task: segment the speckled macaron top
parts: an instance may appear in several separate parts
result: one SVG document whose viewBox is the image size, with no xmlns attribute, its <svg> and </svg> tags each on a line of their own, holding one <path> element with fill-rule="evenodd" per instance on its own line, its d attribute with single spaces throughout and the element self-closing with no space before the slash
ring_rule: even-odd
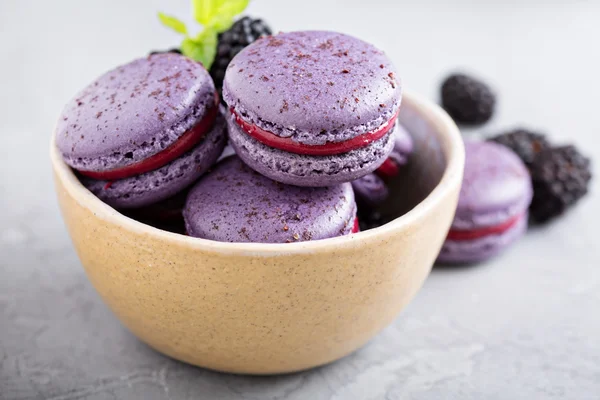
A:
<svg viewBox="0 0 600 400">
<path fill-rule="evenodd" d="M 56 143 L 66 163 L 79 170 L 104 171 L 133 164 L 160 152 L 172 144 L 204 117 L 210 107 L 214 106 L 215 88 L 209 74 L 201 64 L 178 54 L 168 53 L 138 59 L 107 72 L 76 95 L 65 107 L 59 119 L 56 129 Z"/>
<path fill-rule="evenodd" d="M 235 242 L 283 243 L 321 239 L 339 236 L 351 233 L 355 223 L 356 207 L 352 186 L 348 183 L 320 188 L 311 188 L 290 186 L 273 181 L 259 174 L 247 166 L 236 156 L 231 156 L 218 164 L 191 189 L 183 213 L 189 235 L 218 241 Z"/>
<path fill-rule="evenodd" d="M 223 90 L 224 101 L 248 122 L 281 137 L 291 137 L 302 144 L 315 145 L 348 140 L 377 128 L 392 118 L 399 108 L 401 99 L 401 84 L 396 69 L 384 53 L 372 45 L 350 36 L 339 33 L 320 31 L 284 33 L 261 39 L 247 47 L 234 58 L 227 69 Z"/>
<path fill-rule="evenodd" d="M 526 212 L 532 197 L 532 188 L 530 175 L 526 167 L 516 154 L 504 146 L 490 142 L 466 141 L 465 146 L 466 158 L 463 182 L 455 218 L 452 225 L 452 229 L 471 229 L 476 227 L 496 225 L 513 216 Z"/>
</svg>

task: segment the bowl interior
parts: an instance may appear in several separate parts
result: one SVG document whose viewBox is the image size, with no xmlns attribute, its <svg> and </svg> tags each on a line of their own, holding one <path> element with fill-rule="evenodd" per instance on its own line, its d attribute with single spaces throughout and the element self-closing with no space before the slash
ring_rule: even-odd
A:
<svg viewBox="0 0 600 400">
<path fill-rule="evenodd" d="M 441 181 L 447 168 L 447 159 L 441 141 L 440 133 L 433 124 L 420 113 L 411 101 L 403 103 L 399 117 L 400 123 L 410 134 L 414 142 L 414 152 L 410 157 L 407 165 L 402 167 L 399 174 L 393 180 L 388 183 L 390 194 L 386 202 L 381 205 L 380 211 L 384 221 L 390 221 L 410 211 L 427 198 Z"/>
</svg>

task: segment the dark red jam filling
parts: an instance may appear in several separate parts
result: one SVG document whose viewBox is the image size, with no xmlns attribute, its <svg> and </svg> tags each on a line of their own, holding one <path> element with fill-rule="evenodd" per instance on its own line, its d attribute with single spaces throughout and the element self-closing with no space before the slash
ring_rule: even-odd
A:
<svg viewBox="0 0 600 400">
<path fill-rule="evenodd" d="M 267 146 L 284 151 L 297 154 L 317 156 L 324 156 L 341 154 L 364 147 L 384 137 L 394 127 L 398 112 L 393 115 L 392 118 L 376 129 L 361 135 L 342 142 L 331 142 L 321 145 L 309 145 L 298 142 L 290 138 L 283 138 L 263 129 L 244 120 L 231 107 L 231 112 L 234 117 L 236 122 L 245 133 Z"/>
<path fill-rule="evenodd" d="M 350 232 L 353 233 L 358 233 L 360 230 L 358 217 L 355 217 L 352 231 Z"/>
<path fill-rule="evenodd" d="M 477 239 L 491 235 L 504 233 L 505 232 L 518 223 L 520 219 L 524 217 L 524 214 L 519 214 L 498 225 L 486 227 L 478 229 L 470 230 L 450 230 L 447 236 L 447 240 L 459 241 L 472 240 Z"/>
<path fill-rule="evenodd" d="M 375 172 L 378 176 L 384 179 L 390 179 L 398 175 L 399 171 L 399 167 L 396 162 L 389 158 L 387 158 L 384 162 Z"/>
<path fill-rule="evenodd" d="M 97 172 L 78 170 L 83 175 L 94 179 L 111 181 L 131 177 L 155 170 L 173 161 L 192 149 L 198 144 L 201 140 L 212 128 L 218 114 L 218 97 L 216 103 L 209 109 L 204 117 L 193 127 L 187 131 L 175 142 L 160 152 L 148 158 L 124 167 L 106 171 Z"/>
</svg>

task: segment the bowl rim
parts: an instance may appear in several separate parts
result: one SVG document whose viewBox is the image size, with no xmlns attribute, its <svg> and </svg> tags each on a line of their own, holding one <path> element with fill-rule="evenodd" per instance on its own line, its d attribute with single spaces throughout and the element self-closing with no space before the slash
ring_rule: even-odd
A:
<svg viewBox="0 0 600 400">
<path fill-rule="evenodd" d="M 191 237 L 159 229 L 127 217 L 100 200 L 81 184 L 69 166 L 64 162 L 56 144 L 56 130 L 53 132 L 50 145 L 50 153 L 51 163 L 55 174 L 71 197 L 97 217 L 140 235 L 148 235 L 172 244 L 183 245 L 195 249 L 232 255 L 237 254 L 264 256 L 314 253 L 320 251 L 355 246 L 358 240 L 384 238 L 389 232 L 402 230 L 417 223 L 438 206 L 456 186 L 461 184 L 465 157 L 463 141 L 459 129 L 451 118 L 436 104 L 413 92 L 405 91 L 403 95 L 403 104 L 407 103 L 438 132 L 440 145 L 446 159 L 446 167 L 441 179 L 432 191 L 410 211 L 379 227 L 348 235 L 319 240 L 290 243 L 259 243 L 223 242 Z"/>
</svg>

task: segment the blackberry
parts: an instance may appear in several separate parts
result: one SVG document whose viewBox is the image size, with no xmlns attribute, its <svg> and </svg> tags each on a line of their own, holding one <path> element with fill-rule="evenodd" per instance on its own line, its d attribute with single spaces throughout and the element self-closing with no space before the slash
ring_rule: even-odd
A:
<svg viewBox="0 0 600 400">
<path fill-rule="evenodd" d="M 156 50 L 149 53 L 149 55 L 152 55 L 164 53 L 176 53 L 181 54 L 181 50 L 178 48 L 171 48 L 173 49 L 163 50 Z"/>
<path fill-rule="evenodd" d="M 221 94 L 222 85 L 227 67 L 232 59 L 243 49 L 250 44 L 262 37 L 271 35 L 272 31 L 268 25 L 260 19 L 254 19 L 246 16 L 235 22 L 229 30 L 219 34 L 218 39 L 217 53 L 214 61 L 210 69 L 210 73 L 219 92 Z"/>
<path fill-rule="evenodd" d="M 530 215 L 533 222 L 544 223 L 561 214 L 573 205 L 587 193 L 589 183 L 591 179 L 590 160 L 582 155 L 573 145 L 547 149 L 540 152 L 535 159 L 531 168 L 531 172 L 534 194 L 530 209 Z"/>
<path fill-rule="evenodd" d="M 495 95 L 488 85 L 472 77 L 462 74 L 454 74 L 446 78 L 441 87 L 441 96 L 442 106 L 457 123 L 476 125 L 483 124 L 491 118 L 495 108 L 496 100 Z"/>
<path fill-rule="evenodd" d="M 522 160 L 528 168 L 530 168 L 537 154 L 544 150 L 550 148 L 550 144 L 545 135 L 540 133 L 519 128 L 511 130 L 493 137 L 487 140 L 504 145 L 514 151 Z"/>
</svg>

